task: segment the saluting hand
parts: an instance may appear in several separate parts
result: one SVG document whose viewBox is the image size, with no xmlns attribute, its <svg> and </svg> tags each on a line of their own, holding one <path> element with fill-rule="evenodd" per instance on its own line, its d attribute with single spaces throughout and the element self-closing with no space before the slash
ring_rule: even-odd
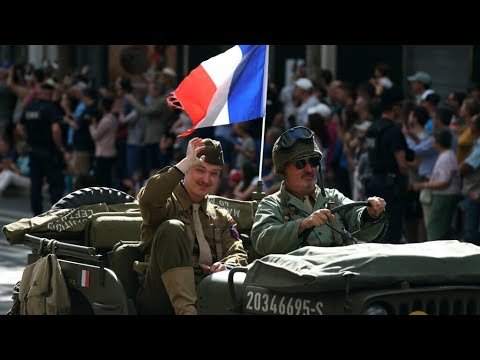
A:
<svg viewBox="0 0 480 360">
<path fill-rule="evenodd" d="M 190 140 L 188 144 L 186 156 L 184 159 L 177 164 L 177 168 L 185 174 L 189 171 L 192 167 L 200 165 L 205 161 L 205 154 L 198 158 L 198 153 L 205 149 L 204 140 L 200 138 L 196 137 Z"/>
<path fill-rule="evenodd" d="M 205 161 L 205 155 L 204 155 L 200 158 L 198 158 L 198 153 L 204 149 L 205 147 L 203 139 L 196 137 L 190 140 L 188 145 L 186 157 L 193 164 L 197 165 Z"/>
<path fill-rule="evenodd" d="M 385 200 L 383 198 L 377 197 L 369 197 L 367 200 L 370 206 L 367 207 L 367 211 L 370 216 L 374 218 L 379 217 L 384 210 L 385 210 L 386 204 Z"/>
</svg>

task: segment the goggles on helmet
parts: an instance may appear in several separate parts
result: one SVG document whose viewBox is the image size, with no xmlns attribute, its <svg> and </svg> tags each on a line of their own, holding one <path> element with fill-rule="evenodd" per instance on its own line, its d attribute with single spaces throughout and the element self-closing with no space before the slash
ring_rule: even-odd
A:
<svg viewBox="0 0 480 360">
<path fill-rule="evenodd" d="M 282 148 L 290 148 L 298 141 L 307 141 L 313 138 L 314 132 L 305 127 L 299 126 L 288 130 L 282 134 L 279 140 L 279 146 Z"/>
</svg>

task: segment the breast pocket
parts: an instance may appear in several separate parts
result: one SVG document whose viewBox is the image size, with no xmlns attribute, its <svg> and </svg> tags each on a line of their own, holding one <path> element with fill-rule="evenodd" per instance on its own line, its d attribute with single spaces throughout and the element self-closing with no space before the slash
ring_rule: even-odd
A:
<svg viewBox="0 0 480 360">
<path fill-rule="evenodd" d="M 214 225 L 212 224 L 210 224 L 206 227 L 203 228 L 205 237 L 209 243 L 211 247 L 215 244 L 215 240 Z"/>
<path fill-rule="evenodd" d="M 209 224 L 207 228 L 204 230 L 204 234 L 207 241 L 210 246 L 211 251 L 214 262 L 219 261 L 223 258 L 222 235 L 221 229 L 217 226 L 213 224 Z"/>
</svg>

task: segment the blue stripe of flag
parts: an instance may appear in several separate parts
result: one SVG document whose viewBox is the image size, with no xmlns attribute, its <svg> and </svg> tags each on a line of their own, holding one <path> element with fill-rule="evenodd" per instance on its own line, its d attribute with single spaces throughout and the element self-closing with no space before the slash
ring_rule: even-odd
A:
<svg viewBox="0 0 480 360">
<path fill-rule="evenodd" d="M 230 123 L 246 121 L 261 118 L 265 115 L 265 105 L 263 102 L 263 87 L 265 66 L 266 45 L 239 45 L 243 54 L 241 62 L 234 72 L 228 98 L 228 106 Z"/>
</svg>

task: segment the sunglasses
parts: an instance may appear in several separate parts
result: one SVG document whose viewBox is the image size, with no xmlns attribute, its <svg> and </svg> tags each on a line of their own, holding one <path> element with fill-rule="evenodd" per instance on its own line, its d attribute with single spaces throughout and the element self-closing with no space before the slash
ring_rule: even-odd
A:
<svg viewBox="0 0 480 360">
<path fill-rule="evenodd" d="M 279 144 L 281 148 L 290 148 L 298 141 L 306 141 L 311 139 L 314 135 L 313 131 L 312 131 L 305 127 L 299 126 L 288 130 L 282 134 L 279 140 Z"/>
<path fill-rule="evenodd" d="M 318 157 L 314 156 L 316 157 L 312 157 L 298 160 L 294 162 L 295 167 L 299 170 L 303 169 L 306 166 L 307 160 L 312 167 L 317 167 L 320 165 L 321 159 L 322 158 Z"/>
</svg>

